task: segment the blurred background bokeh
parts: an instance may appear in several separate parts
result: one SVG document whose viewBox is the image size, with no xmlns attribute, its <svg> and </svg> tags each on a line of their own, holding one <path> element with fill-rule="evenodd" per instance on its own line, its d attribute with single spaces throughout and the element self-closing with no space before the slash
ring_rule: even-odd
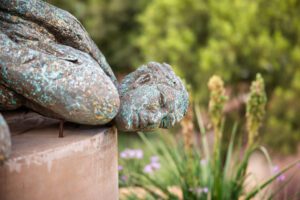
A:
<svg viewBox="0 0 300 200">
<path fill-rule="evenodd" d="M 191 96 L 203 105 L 207 105 L 208 97 L 207 82 L 210 76 L 214 74 L 220 75 L 224 80 L 227 86 L 227 90 L 232 100 L 228 102 L 228 119 L 238 119 L 245 111 L 242 97 L 249 89 L 249 82 L 254 79 L 256 73 L 260 72 L 265 79 L 268 99 L 267 114 L 262 130 L 261 138 L 263 143 L 276 150 L 276 152 L 283 155 L 295 153 L 300 139 L 300 11 L 300 1 L 294 0 L 184 0 L 47 0 L 51 3 L 70 12 L 80 20 L 107 59 L 115 73 L 120 78 L 142 64 L 151 61 L 166 62 L 172 65 L 178 74 L 183 78 L 190 89 Z"/>
</svg>

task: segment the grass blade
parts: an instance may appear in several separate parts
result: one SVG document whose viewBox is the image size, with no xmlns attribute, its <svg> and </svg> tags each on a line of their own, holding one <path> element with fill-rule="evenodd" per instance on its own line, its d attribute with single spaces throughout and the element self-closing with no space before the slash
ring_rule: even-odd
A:
<svg viewBox="0 0 300 200">
<path fill-rule="evenodd" d="M 197 121 L 201 134 L 202 145 L 204 150 L 205 159 L 208 161 L 211 159 L 209 159 L 210 157 L 210 153 L 208 145 L 208 142 L 206 134 L 206 129 L 205 129 L 203 121 L 201 115 L 200 109 L 198 105 L 195 105 L 195 112 Z"/>
<path fill-rule="evenodd" d="M 269 196 L 268 200 L 270 200 L 274 199 L 274 197 L 278 194 L 290 183 L 293 178 L 293 176 L 291 176 L 288 180 L 283 183 L 285 184 L 281 184 L 280 188 L 275 192 L 270 195 Z"/>
<path fill-rule="evenodd" d="M 255 196 L 258 192 L 267 186 L 271 183 L 277 178 L 284 173 L 293 167 L 298 163 L 299 163 L 300 160 L 295 161 L 297 162 L 292 163 L 285 168 L 281 171 L 266 181 L 253 191 L 248 194 L 245 199 L 246 200 L 248 200 Z"/>
<path fill-rule="evenodd" d="M 224 171 L 224 178 L 223 176 L 224 180 L 227 173 L 228 175 L 228 171 L 232 155 L 234 145 L 235 137 L 238 125 L 236 124 L 238 123 L 235 123 L 232 130 L 230 141 L 227 152 L 225 164 Z"/>
</svg>

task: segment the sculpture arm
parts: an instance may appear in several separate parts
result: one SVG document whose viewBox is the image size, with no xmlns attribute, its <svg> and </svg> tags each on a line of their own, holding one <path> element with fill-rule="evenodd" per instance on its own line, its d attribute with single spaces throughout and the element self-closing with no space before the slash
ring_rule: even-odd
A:
<svg viewBox="0 0 300 200">
<path fill-rule="evenodd" d="M 44 27 L 55 36 L 59 43 L 69 46 L 87 53 L 91 55 L 96 61 L 103 70 L 108 77 L 114 82 L 115 86 L 117 86 L 117 80 L 105 58 L 101 52 L 89 36 L 87 32 L 78 20 L 72 15 L 68 12 L 58 8 L 45 2 L 38 0 L 0 0 L 0 11 L 9 12 L 36 23 Z"/>
<path fill-rule="evenodd" d="M 68 46 L 53 43 L 49 45 L 63 53 L 68 51 L 68 55 L 72 55 L 76 60 L 68 59 L 31 48 L 25 44 L 21 45 L 11 40 L 7 35 L 0 32 L 0 84 L 17 93 L 26 99 L 26 106 L 44 115 L 82 124 L 88 124 L 92 125 L 101 124 L 106 124 L 114 118 L 118 111 L 120 102 L 118 92 L 111 80 L 103 71 L 95 60 L 88 54 Z"/>
<path fill-rule="evenodd" d="M 19 95 L 15 92 L 11 90 L 10 90 L 6 87 L 0 83 L 0 110 L 14 110 L 20 107 L 25 104 L 25 99 L 21 96 Z"/>
</svg>

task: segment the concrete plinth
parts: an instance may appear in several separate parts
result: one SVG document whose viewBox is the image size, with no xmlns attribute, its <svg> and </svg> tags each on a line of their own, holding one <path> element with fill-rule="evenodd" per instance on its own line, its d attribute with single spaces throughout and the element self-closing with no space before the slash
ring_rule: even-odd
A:
<svg viewBox="0 0 300 200">
<path fill-rule="evenodd" d="M 117 150 L 117 134 L 115 128 L 79 128 L 65 127 L 64 134 L 65 138 L 58 138 L 58 126 L 32 130 L 20 135 L 13 135 L 12 140 L 13 147 L 11 157 L 4 165 L 0 167 L 0 199 L 3 200 L 114 200 L 118 199 Z"/>
</svg>

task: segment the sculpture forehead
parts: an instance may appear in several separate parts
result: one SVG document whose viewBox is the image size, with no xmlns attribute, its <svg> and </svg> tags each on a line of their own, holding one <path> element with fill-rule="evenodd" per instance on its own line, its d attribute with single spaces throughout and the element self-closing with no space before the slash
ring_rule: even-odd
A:
<svg viewBox="0 0 300 200">
<path fill-rule="evenodd" d="M 162 99 L 166 101 L 165 109 L 166 107 L 169 112 L 173 112 L 178 118 L 182 118 L 186 112 L 188 105 L 188 94 L 180 78 L 176 76 L 170 65 L 166 64 L 162 64 L 154 62 L 151 62 L 146 65 L 144 65 L 135 71 L 125 77 L 121 83 L 119 90 L 121 96 L 128 96 L 124 98 L 123 97 L 122 101 L 130 101 L 134 105 L 132 101 L 141 102 L 146 102 L 146 104 L 150 104 L 156 101 L 152 98 L 144 98 L 140 95 L 149 96 L 156 96 L 158 92 L 163 95 Z M 131 97 L 135 96 L 135 98 Z"/>
<path fill-rule="evenodd" d="M 165 63 L 162 64 L 154 62 L 151 62 L 146 65 L 144 65 L 140 67 L 135 71 L 127 75 L 122 81 L 119 87 L 119 90 L 121 94 L 134 89 L 142 85 L 165 85 L 171 87 L 172 87 L 176 90 L 184 90 L 186 93 L 185 87 L 184 87 L 182 82 L 179 77 L 178 78 L 172 69 L 171 66 Z"/>
</svg>

